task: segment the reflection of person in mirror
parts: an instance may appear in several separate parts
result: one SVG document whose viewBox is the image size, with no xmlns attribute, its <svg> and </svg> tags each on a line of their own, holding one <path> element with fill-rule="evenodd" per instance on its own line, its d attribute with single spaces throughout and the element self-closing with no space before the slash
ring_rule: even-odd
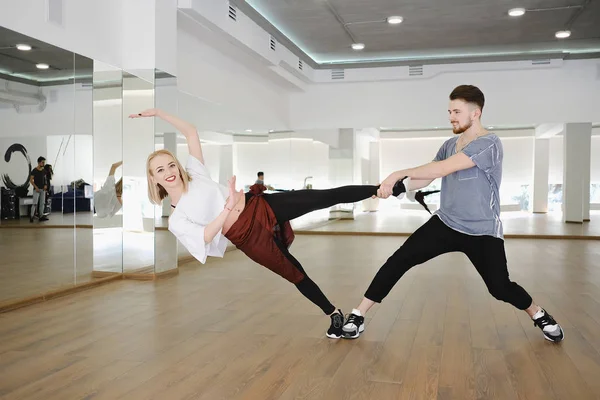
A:
<svg viewBox="0 0 600 400">
<path fill-rule="evenodd" d="M 264 172 L 261 171 L 257 173 L 257 179 L 253 185 L 249 187 L 249 191 L 255 195 L 259 195 L 268 190 L 272 190 L 271 191 L 275 190 L 272 186 L 264 184 Z"/>
<path fill-rule="evenodd" d="M 53 190 L 52 183 L 51 183 L 54 173 L 53 168 L 51 164 L 45 164 L 44 168 L 46 173 L 47 193 L 48 196 L 51 196 L 53 194 Z"/>
<path fill-rule="evenodd" d="M 36 209 L 38 210 L 39 221 L 47 221 L 48 219 L 44 214 L 44 210 L 46 199 L 46 191 L 48 190 L 47 179 L 47 174 L 44 168 L 46 159 L 40 156 L 38 159 L 38 165 L 30 173 L 30 182 L 33 187 L 33 202 L 30 213 L 30 222 L 33 222 Z"/>
<path fill-rule="evenodd" d="M 313 211 L 330 207 L 340 203 L 354 203 L 376 195 L 379 186 L 348 186 L 325 190 L 300 190 L 291 192 L 255 195 L 236 190 L 236 176 L 231 177 L 227 188 L 212 180 L 205 165 L 200 141 L 196 128 L 192 125 L 160 110 L 152 109 L 129 117 L 158 117 L 170 123 L 186 137 L 189 151 L 189 157 L 185 169 L 168 150 L 159 150 L 150 154 L 147 160 L 147 171 L 149 196 L 152 203 L 160 204 L 168 195 L 174 210 L 169 219 L 169 229 L 197 260 L 204 264 L 208 256 L 223 257 L 229 241 L 253 260 L 295 285 L 300 292 L 330 317 L 331 323 L 326 335 L 331 338 L 342 337 L 343 314 L 325 296 L 315 282 L 310 279 L 301 265 L 287 250 L 295 237 L 289 221 Z"/>
<path fill-rule="evenodd" d="M 104 184 L 99 191 L 94 193 L 94 209 L 95 207 L 97 217 L 102 218 L 109 218 L 114 216 L 122 207 L 122 178 L 117 182 L 115 183 L 115 176 L 116 169 L 122 165 L 122 160 L 113 164 L 110 169 L 109 174 Z"/>
</svg>

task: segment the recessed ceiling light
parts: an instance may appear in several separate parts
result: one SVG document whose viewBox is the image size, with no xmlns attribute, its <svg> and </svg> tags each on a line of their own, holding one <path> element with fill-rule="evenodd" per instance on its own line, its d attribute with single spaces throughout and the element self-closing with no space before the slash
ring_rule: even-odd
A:
<svg viewBox="0 0 600 400">
<path fill-rule="evenodd" d="M 48 69 L 49 67 L 49 65 L 48 64 L 40 63 L 35 66 L 39 69 Z"/>
<path fill-rule="evenodd" d="M 28 51 L 32 49 L 33 48 L 29 45 L 25 44 L 17 44 L 16 47 L 19 50 L 24 51 Z"/>
<path fill-rule="evenodd" d="M 250 129 L 246 129 L 245 132 L 247 132 L 251 133 L 253 131 Z"/>
<path fill-rule="evenodd" d="M 492 129 L 495 127 L 493 126 L 488 126 L 488 129 Z"/>
<path fill-rule="evenodd" d="M 365 48 L 365 45 L 362 43 L 353 43 L 352 45 L 352 49 L 357 50 L 361 50 Z"/>
<path fill-rule="evenodd" d="M 399 16 L 391 16 L 387 18 L 387 22 L 390 24 L 399 24 L 403 22 L 403 17 Z"/>
<path fill-rule="evenodd" d="M 567 30 L 562 30 L 564 31 L 560 31 L 556 32 L 555 37 L 561 39 L 567 38 L 570 37 L 571 33 L 571 32 Z"/>
<path fill-rule="evenodd" d="M 526 11 L 524 8 L 513 8 L 508 11 L 509 16 L 516 17 L 524 15 Z"/>
</svg>

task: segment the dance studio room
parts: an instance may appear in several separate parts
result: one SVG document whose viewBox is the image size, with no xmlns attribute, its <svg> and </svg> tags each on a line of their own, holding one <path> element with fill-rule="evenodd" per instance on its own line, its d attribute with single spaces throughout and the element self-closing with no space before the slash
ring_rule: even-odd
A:
<svg viewBox="0 0 600 400">
<path fill-rule="evenodd" d="M 6 0 L 0 4 L 0 399 L 199 399 L 204 400 L 483 399 L 600 400 L 600 29 L 600 1 L 591 0 L 303 0 Z"/>
</svg>

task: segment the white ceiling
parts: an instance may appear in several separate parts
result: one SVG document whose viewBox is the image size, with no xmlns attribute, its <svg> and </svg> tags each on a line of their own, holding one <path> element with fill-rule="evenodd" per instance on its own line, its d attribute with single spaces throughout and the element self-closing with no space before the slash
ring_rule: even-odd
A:
<svg viewBox="0 0 600 400">
<path fill-rule="evenodd" d="M 339 0 L 232 0 L 242 11 L 292 50 L 301 55 L 315 68 L 343 64 L 347 67 L 355 64 L 408 63 L 432 63 L 543 58 L 551 55 L 565 58 L 600 57 L 600 1 L 595 0 Z M 509 17 L 508 9 L 522 7 L 528 10 L 523 17 Z M 391 15 L 400 15 L 405 19 L 400 25 L 390 25 L 384 20 Z M 561 40 L 555 38 L 555 32 L 568 28 L 572 33 L 570 38 Z M 353 42 L 365 43 L 365 49 L 357 52 L 350 47 Z"/>
</svg>

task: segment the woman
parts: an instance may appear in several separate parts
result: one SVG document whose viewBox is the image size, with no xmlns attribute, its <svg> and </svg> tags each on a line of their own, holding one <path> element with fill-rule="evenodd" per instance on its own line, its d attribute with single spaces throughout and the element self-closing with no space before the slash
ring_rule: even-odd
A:
<svg viewBox="0 0 600 400">
<path fill-rule="evenodd" d="M 112 217 L 122 208 L 122 178 L 117 182 L 115 184 L 115 173 L 118 167 L 122 166 L 122 160 L 113 164 L 112 165 L 107 178 L 101 189 L 94 193 L 94 207 L 98 218 L 107 218 Z"/>
<path fill-rule="evenodd" d="M 52 197 L 54 194 L 53 187 L 51 183 L 54 173 L 53 168 L 51 164 L 45 164 L 44 169 L 46 173 L 46 178 L 47 186 L 45 199 L 44 216 L 45 216 L 51 213 L 52 203 Z"/>
<path fill-rule="evenodd" d="M 174 209 L 169 219 L 169 229 L 197 260 L 205 264 L 207 256 L 223 257 L 229 240 L 254 261 L 293 283 L 304 296 L 323 310 L 331 319 L 331 325 L 326 334 L 329 338 L 342 338 L 343 313 L 332 305 L 316 284 L 309 278 L 300 263 L 289 253 L 288 248 L 294 238 L 288 221 L 310 212 L 340 203 L 352 203 L 377 195 L 378 186 L 349 186 L 326 190 L 302 190 L 283 193 L 254 195 L 235 190 L 236 176 L 229 179 L 228 189 L 212 180 L 205 166 L 199 137 L 194 126 L 160 110 L 152 109 L 129 117 L 159 117 L 171 124 L 186 137 L 189 151 L 189 158 L 185 169 L 168 150 L 159 150 L 149 155 L 147 162 L 147 172 L 149 196 L 152 203 L 159 204 L 168 196 Z M 399 194 L 401 189 L 399 185 L 393 192 Z"/>
</svg>

